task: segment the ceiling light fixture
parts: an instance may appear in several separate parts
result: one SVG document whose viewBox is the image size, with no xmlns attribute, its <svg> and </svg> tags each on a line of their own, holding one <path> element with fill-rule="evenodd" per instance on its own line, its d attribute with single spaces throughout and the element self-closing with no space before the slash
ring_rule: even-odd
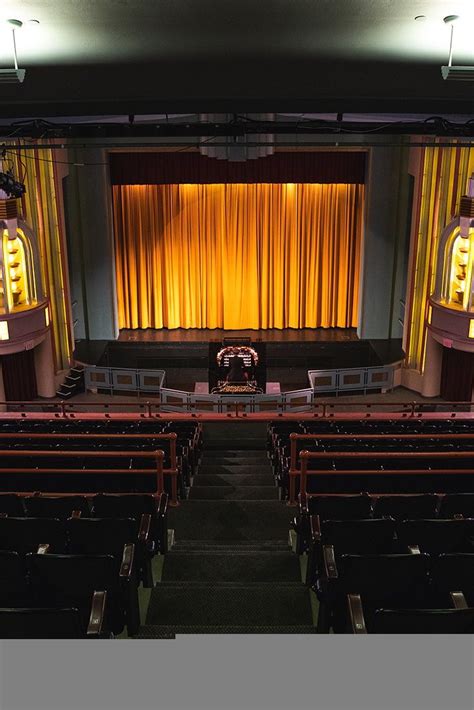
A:
<svg viewBox="0 0 474 710">
<path fill-rule="evenodd" d="M 25 69 L 19 69 L 18 66 L 15 31 L 16 29 L 20 29 L 23 25 L 22 21 L 15 19 L 10 19 L 6 21 L 12 27 L 13 52 L 14 62 L 14 68 L 10 69 L 0 69 L 0 84 L 9 83 L 19 84 L 23 82 L 25 77 L 26 71 Z"/>
<path fill-rule="evenodd" d="M 448 63 L 446 66 L 442 66 L 441 69 L 442 76 L 444 80 L 465 81 L 474 81 L 474 65 L 464 65 L 452 66 L 453 49 L 454 24 L 460 17 L 456 15 L 449 15 L 444 18 L 444 22 L 451 25 L 450 40 Z"/>
</svg>

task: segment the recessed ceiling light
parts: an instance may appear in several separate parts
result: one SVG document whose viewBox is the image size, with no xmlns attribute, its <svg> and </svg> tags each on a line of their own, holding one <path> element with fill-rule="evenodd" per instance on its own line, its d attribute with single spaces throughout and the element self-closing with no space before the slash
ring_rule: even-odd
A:
<svg viewBox="0 0 474 710">
<path fill-rule="evenodd" d="M 7 23 L 15 28 L 20 28 L 23 26 L 23 22 L 21 20 L 15 19 L 9 19 L 8 18 Z"/>
<path fill-rule="evenodd" d="M 457 15 L 449 15 L 445 17 L 444 16 L 443 20 L 446 24 L 450 24 L 454 22 L 459 19 L 459 16 Z"/>
</svg>

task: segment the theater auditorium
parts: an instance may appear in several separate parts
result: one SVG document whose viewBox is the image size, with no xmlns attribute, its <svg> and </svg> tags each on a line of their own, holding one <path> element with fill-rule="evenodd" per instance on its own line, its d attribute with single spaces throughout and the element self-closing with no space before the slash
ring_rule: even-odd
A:
<svg viewBox="0 0 474 710">
<path fill-rule="evenodd" d="M 474 631 L 474 129 L 470 88 L 472 50 L 461 21 L 448 14 L 448 3 L 318 3 L 164 2 L 75 4 L 58 2 L 7 3 L 0 54 L 0 639 L 175 640 L 184 635 L 279 635 L 470 634 Z"/>
</svg>

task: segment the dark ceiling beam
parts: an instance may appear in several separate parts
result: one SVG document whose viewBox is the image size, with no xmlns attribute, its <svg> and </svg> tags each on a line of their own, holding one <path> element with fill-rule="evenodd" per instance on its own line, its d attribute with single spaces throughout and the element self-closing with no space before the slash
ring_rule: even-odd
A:
<svg viewBox="0 0 474 710">
<path fill-rule="evenodd" d="M 135 122 L 123 123 L 53 123 L 39 119 L 31 121 L 13 122 L 7 125 L 0 126 L 0 138 L 70 139 L 103 139 L 115 138 L 126 139 L 195 138 L 221 138 L 240 139 L 245 136 L 272 135 L 316 136 L 325 135 L 338 137 L 356 135 L 410 135 L 468 137 L 474 137 L 474 119 L 461 123 L 454 123 L 442 117 L 434 116 L 423 121 L 375 122 L 354 122 L 315 120 L 261 122 L 238 118 L 224 123 L 187 122 L 179 123 L 169 123 L 165 122 L 140 124 Z"/>
</svg>

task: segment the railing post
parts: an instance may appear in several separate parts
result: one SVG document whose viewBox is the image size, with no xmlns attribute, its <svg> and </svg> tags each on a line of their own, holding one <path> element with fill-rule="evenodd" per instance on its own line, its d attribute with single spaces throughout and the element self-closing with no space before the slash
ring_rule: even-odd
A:
<svg viewBox="0 0 474 710">
<path fill-rule="evenodd" d="M 307 477 L 308 455 L 308 451 L 306 450 L 301 452 L 300 456 L 301 462 L 300 485 L 300 493 L 302 497 L 306 497 L 307 489 L 306 491 L 307 485 Z"/>
<path fill-rule="evenodd" d="M 145 404 L 147 411 L 149 419 L 150 418 L 152 417 L 151 406 L 151 404 L 148 400 Z"/>
<path fill-rule="evenodd" d="M 295 470 L 297 466 L 296 465 L 296 437 L 299 436 L 295 433 L 290 433 L 290 470 Z"/>
<path fill-rule="evenodd" d="M 157 489 L 156 494 L 161 495 L 164 491 L 164 484 L 163 461 L 163 451 L 159 450 L 155 452 L 156 457 L 157 471 Z"/>
<path fill-rule="evenodd" d="M 61 415 L 66 418 L 67 418 L 67 412 L 66 414 L 65 404 L 64 400 L 61 400 L 60 405 L 61 411 Z"/>
</svg>

